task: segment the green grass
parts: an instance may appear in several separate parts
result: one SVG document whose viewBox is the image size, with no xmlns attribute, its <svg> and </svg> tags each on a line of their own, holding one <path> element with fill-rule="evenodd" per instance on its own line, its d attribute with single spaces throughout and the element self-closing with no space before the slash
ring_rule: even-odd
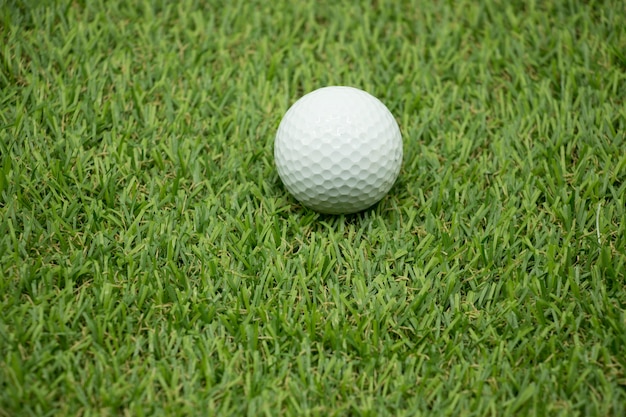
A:
<svg viewBox="0 0 626 417">
<path fill-rule="evenodd" d="M 0 6 L 0 416 L 59 415 L 299 415 L 434 415 L 467 416 L 506 415 L 623 416 L 626 412 L 626 7 L 622 1 L 378 1 L 372 6 L 360 2 L 214 1 L 7 1 Z M 400 177 L 388 196 L 371 210 L 352 216 L 322 216 L 300 206 L 284 189 L 273 165 L 273 137 L 287 107 L 305 93 L 330 83 L 357 86 L 379 97 L 396 116 L 404 136 L 404 160 Z"/>
</svg>

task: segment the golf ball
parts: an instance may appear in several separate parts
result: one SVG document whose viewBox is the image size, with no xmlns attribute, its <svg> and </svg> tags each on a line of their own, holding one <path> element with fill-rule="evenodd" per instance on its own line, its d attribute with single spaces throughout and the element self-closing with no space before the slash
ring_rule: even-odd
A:
<svg viewBox="0 0 626 417">
<path fill-rule="evenodd" d="M 287 190 L 304 205 L 319 212 L 334 214 L 348 214 L 364 210 L 381 200 L 391 188 L 399 173 L 402 160 L 402 137 L 394 117 L 383 103 L 365 91 L 345 86 L 331 86 L 318 89 L 302 97 L 287 111 L 279 125 L 274 144 L 274 156 L 278 173 Z"/>
</svg>

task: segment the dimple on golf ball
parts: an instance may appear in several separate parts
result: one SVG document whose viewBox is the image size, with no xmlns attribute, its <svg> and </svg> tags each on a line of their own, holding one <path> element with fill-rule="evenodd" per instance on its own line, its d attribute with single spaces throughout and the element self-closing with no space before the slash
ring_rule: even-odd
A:
<svg viewBox="0 0 626 417">
<path fill-rule="evenodd" d="M 291 106 L 281 121 L 275 138 L 274 155 L 278 173 L 287 190 L 304 205 L 318 212 L 334 214 L 348 214 L 364 210 L 381 200 L 392 187 L 399 173 L 402 161 L 402 137 L 394 117 L 383 103 L 368 93 L 357 88 L 342 86 L 331 86 L 318 89 L 302 97 Z"/>
</svg>

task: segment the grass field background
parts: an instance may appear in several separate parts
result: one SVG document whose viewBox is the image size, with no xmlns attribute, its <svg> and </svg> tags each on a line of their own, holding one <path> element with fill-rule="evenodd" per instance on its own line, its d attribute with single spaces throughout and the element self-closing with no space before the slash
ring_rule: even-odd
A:
<svg viewBox="0 0 626 417">
<path fill-rule="evenodd" d="M 365 2 L 157 1 L 8 1 L 0 2 L 0 416 L 55 415 L 320 415 L 511 415 L 626 416 L 626 7 L 623 1 L 390 1 Z M 387 197 L 370 210 L 351 216 L 322 216 L 300 206 L 284 189 L 273 165 L 273 137 L 282 115 L 296 99 L 315 88 L 335 84 L 361 87 L 381 99 L 397 118 L 405 139 L 401 176 Z"/>
</svg>

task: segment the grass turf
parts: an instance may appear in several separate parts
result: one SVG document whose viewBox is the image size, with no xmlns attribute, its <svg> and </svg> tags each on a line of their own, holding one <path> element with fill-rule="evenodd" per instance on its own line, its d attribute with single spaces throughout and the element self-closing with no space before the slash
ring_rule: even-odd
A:
<svg viewBox="0 0 626 417">
<path fill-rule="evenodd" d="M 31 415 L 457 415 L 624 415 L 626 411 L 626 104 L 626 11 L 623 1 L 458 1 L 341 3 L 156 1 L 110 1 L 0 2 L 0 416 Z M 379 97 L 395 115 L 403 131 L 405 155 L 401 175 L 389 195 L 374 208 L 353 216 L 324 216 L 301 207 L 283 189 L 273 165 L 272 141 L 282 114 L 302 94 L 328 84 L 355 85 Z"/>
</svg>

